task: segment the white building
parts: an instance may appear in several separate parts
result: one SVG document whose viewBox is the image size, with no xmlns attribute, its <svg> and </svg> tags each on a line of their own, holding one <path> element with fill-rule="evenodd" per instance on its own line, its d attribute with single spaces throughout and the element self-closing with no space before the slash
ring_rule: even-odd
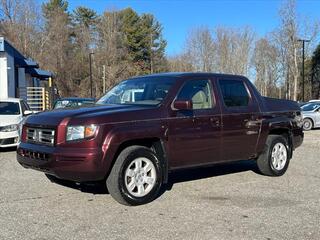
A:
<svg viewBox="0 0 320 240">
<path fill-rule="evenodd" d="M 0 37 L 0 98 L 17 97 L 23 98 L 27 101 L 27 87 L 39 87 L 41 84 L 41 80 L 49 80 L 47 79 L 53 75 L 50 72 L 39 69 L 38 64 L 31 59 L 25 57 L 8 42 L 2 37 Z"/>
</svg>

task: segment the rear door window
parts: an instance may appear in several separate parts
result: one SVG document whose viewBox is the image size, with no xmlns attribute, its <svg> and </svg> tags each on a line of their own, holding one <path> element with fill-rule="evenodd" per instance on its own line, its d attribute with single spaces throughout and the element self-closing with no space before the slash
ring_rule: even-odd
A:
<svg viewBox="0 0 320 240">
<path fill-rule="evenodd" d="M 236 80 L 219 80 L 219 84 L 224 103 L 226 107 L 247 107 L 249 104 L 250 97 L 247 89 L 243 82 L 244 81 Z"/>
</svg>

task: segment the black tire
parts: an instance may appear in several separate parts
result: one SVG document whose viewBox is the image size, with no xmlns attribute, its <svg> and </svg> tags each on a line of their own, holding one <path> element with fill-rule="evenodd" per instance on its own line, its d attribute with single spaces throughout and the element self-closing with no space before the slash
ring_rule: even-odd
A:
<svg viewBox="0 0 320 240">
<path fill-rule="evenodd" d="M 280 176 L 284 174 L 286 172 L 289 165 L 290 159 L 290 148 L 288 144 L 288 141 L 284 136 L 280 135 L 268 135 L 264 151 L 260 155 L 257 160 L 258 169 L 259 169 L 262 174 L 269 176 Z M 286 152 L 286 160 L 285 164 L 281 170 L 278 170 L 273 166 L 272 161 L 272 151 L 274 147 L 277 143 L 281 143 L 285 146 Z"/>
<path fill-rule="evenodd" d="M 308 131 L 312 129 L 313 127 L 313 121 L 309 118 L 305 118 L 303 121 L 303 129 L 304 131 Z"/>
<path fill-rule="evenodd" d="M 141 146 L 131 146 L 126 148 L 121 152 L 117 158 L 115 163 L 108 177 L 106 182 L 107 188 L 112 197 L 118 202 L 124 205 L 132 205 L 130 206 L 146 204 L 150 202 L 156 198 L 161 188 L 163 177 L 160 160 L 157 156 L 151 149 Z M 156 175 L 156 179 L 153 188 L 146 195 L 142 197 L 138 197 L 131 194 L 128 190 L 125 184 L 125 173 L 127 169 L 134 160 L 141 157 L 146 158 L 152 162 L 155 169 Z"/>
</svg>

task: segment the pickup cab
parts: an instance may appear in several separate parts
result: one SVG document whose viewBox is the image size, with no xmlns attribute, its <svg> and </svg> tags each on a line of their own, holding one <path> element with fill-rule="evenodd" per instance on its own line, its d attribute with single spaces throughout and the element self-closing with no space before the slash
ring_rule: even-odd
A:
<svg viewBox="0 0 320 240">
<path fill-rule="evenodd" d="M 17 150 L 17 160 L 22 166 L 44 172 L 48 176 L 78 182 L 104 181 L 112 197 L 120 203 L 128 205 L 137 205 L 149 202 L 156 198 L 163 184 L 168 183 L 168 173 L 173 170 L 251 159 L 256 162 L 261 173 L 271 176 L 282 176 L 286 171 L 294 150 L 303 143 L 302 118 L 299 105 L 293 101 L 262 97 L 251 82 L 243 76 L 208 73 L 165 73 L 132 78 L 121 82 L 109 91 L 94 106 L 79 108 L 54 110 L 30 116 L 23 125 L 21 142 Z M 130 92 L 139 92 L 139 98 L 127 98 L 122 95 Z"/>
</svg>

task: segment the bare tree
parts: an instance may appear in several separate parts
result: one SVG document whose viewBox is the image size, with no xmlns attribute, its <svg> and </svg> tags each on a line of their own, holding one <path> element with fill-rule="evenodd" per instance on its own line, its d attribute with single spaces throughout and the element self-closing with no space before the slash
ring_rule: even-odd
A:
<svg viewBox="0 0 320 240">
<path fill-rule="evenodd" d="M 249 74 L 251 52 L 253 48 L 254 32 L 248 27 L 241 29 L 236 29 L 221 27 L 215 28 L 215 38 L 214 36 L 217 52 L 216 56 L 217 60 L 217 67 L 219 72 L 247 75 Z"/>
<path fill-rule="evenodd" d="M 37 5 L 33 0 L 27 0 L 23 1 L 19 0 L 0 0 L 0 35 L 4 36 L 18 49 L 25 55 L 29 57 L 36 57 L 39 49 L 39 44 L 41 41 L 40 36 L 41 38 L 40 30 L 41 32 L 41 23 L 42 19 L 41 14 Z"/>
<path fill-rule="evenodd" d="M 192 66 L 192 69 L 196 71 L 217 72 L 237 74 L 247 75 L 249 74 L 250 62 L 253 46 L 254 37 L 254 33 L 250 28 L 246 27 L 242 29 L 235 29 L 223 27 L 218 27 L 212 33 L 206 26 L 201 28 L 197 28 L 192 30 L 187 38 L 184 52 L 181 55 L 171 59 L 170 64 L 175 64 L 183 69 L 183 66 Z"/>
<path fill-rule="evenodd" d="M 255 83 L 257 87 L 260 91 L 262 95 L 275 97 L 279 96 L 278 89 L 280 90 L 281 86 L 278 88 L 277 84 L 280 77 L 279 66 L 279 58 L 280 56 L 278 51 L 275 46 L 272 45 L 268 39 L 262 38 L 257 41 L 255 45 L 254 53 L 252 59 L 253 64 L 256 76 Z"/>
<path fill-rule="evenodd" d="M 214 61 L 215 49 L 214 44 L 210 30 L 206 27 L 197 28 L 192 30 L 189 35 L 187 40 L 186 47 L 186 51 L 185 55 L 191 60 L 193 67 L 195 71 L 206 71 L 204 72 L 214 71 L 214 65 L 215 67 Z"/>
<path fill-rule="evenodd" d="M 317 22 L 312 22 L 304 21 L 304 24 L 300 24 L 303 22 L 301 18 L 299 18 L 296 9 L 296 0 L 287 0 L 282 6 L 279 12 L 280 21 L 280 25 L 277 30 L 272 33 L 273 37 L 273 40 L 276 44 L 281 57 L 282 65 L 283 78 L 285 79 L 286 91 L 287 98 L 295 100 L 298 100 L 300 94 L 299 87 L 300 83 L 302 54 L 301 53 L 301 42 L 297 41 L 301 38 L 311 40 L 310 46 L 314 45 L 314 41 L 317 37 L 319 32 L 319 26 Z M 310 51 L 307 45 L 307 53 Z"/>
<path fill-rule="evenodd" d="M 121 23 L 120 19 L 119 12 L 115 11 L 108 11 L 103 14 L 98 24 L 98 35 L 99 33 L 96 58 L 99 67 L 101 68 L 105 65 L 106 79 L 106 88 L 108 89 L 114 85 L 122 79 L 128 77 L 135 71 L 134 66 L 128 62 L 126 57 L 127 53 L 123 45 L 120 44 L 123 37 L 121 30 Z M 98 85 L 100 96 L 102 93 L 102 71 L 101 71 L 99 84 Z"/>
<path fill-rule="evenodd" d="M 174 72 L 190 72 L 195 71 L 191 61 L 189 61 L 190 59 L 187 54 L 180 54 L 182 55 L 173 56 L 168 58 L 168 61 L 169 71 Z"/>
</svg>

